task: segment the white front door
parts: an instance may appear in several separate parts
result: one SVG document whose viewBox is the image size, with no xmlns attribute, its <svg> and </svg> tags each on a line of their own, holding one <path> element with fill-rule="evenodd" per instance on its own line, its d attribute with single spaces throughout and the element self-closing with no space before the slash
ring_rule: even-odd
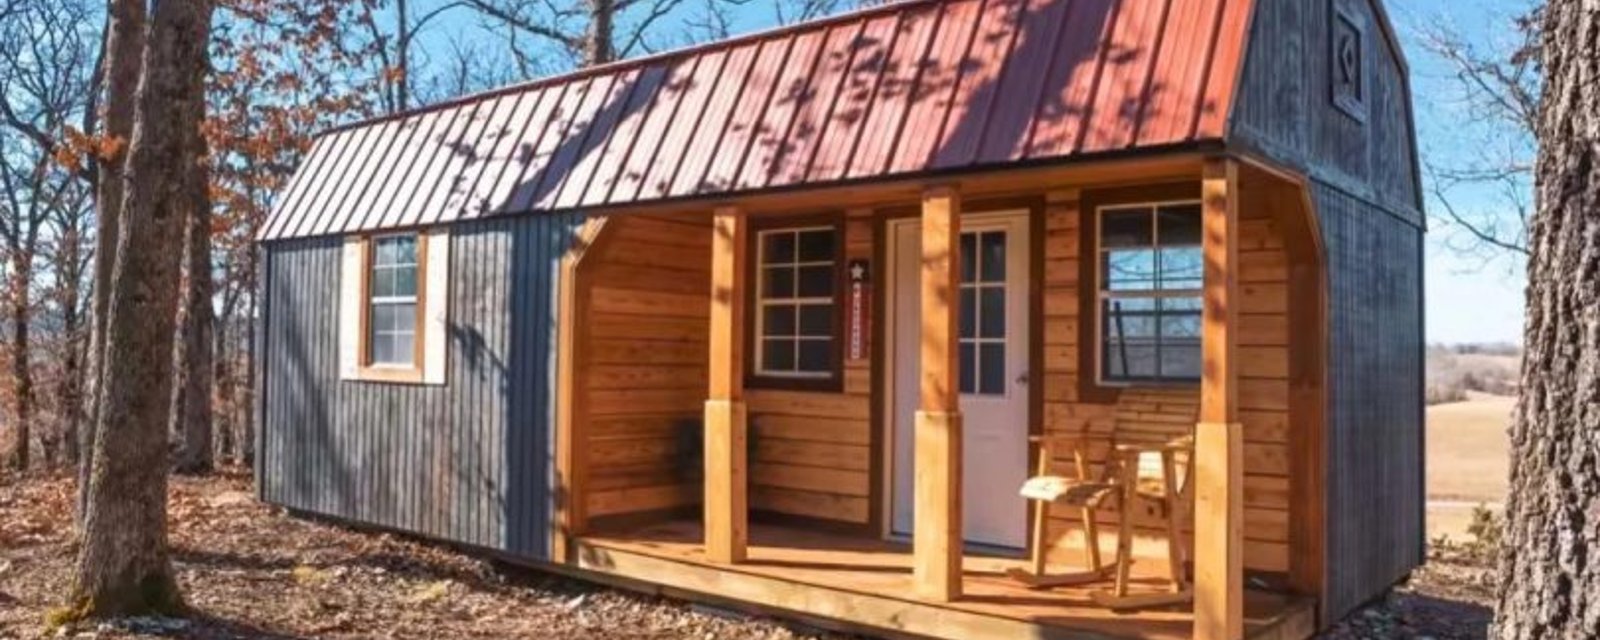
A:
<svg viewBox="0 0 1600 640">
<path fill-rule="evenodd" d="M 961 239 L 960 344 L 960 404 L 964 419 L 963 491 L 964 535 L 966 542 L 1017 548 L 1025 547 L 1027 510 L 1018 490 L 1027 476 L 1029 408 L 1028 400 L 1029 308 L 1028 220 L 1026 211 L 963 215 Z M 910 535 L 913 528 L 913 422 L 918 400 L 920 321 L 920 224 L 914 219 L 891 224 L 891 347 L 893 355 L 892 394 L 892 521 L 895 534 Z"/>
</svg>

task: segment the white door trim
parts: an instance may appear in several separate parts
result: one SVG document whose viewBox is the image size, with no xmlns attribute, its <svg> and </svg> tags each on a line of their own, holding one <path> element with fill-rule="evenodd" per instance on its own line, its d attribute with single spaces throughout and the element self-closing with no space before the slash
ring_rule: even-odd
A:
<svg viewBox="0 0 1600 640">
<path fill-rule="evenodd" d="M 899 279 L 896 275 L 899 256 L 899 234 L 907 227 L 921 225 L 920 217 L 907 217 L 888 220 L 884 227 L 884 263 L 877 268 L 884 269 L 883 285 L 886 315 L 884 319 L 883 374 L 878 391 L 884 399 L 878 428 L 885 444 L 881 451 L 882 473 L 880 484 L 886 495 L 879 505 L 882 536 L 893 539 L 907 539 L 907 534 L 896 532 L 895 518 L 896 498 L 896 428 L 898 415 L 896 399 L 896 386 L 899 373 L 897 335 Z M 1016 227 L 1021 232 L 1012 251 L 1022 250 L 1024 268 L 1019 307 L 1022 311 L 1023 331 L 1017 336 L 1029 357 L 1022 363 L 1025 369 L 1031 366 L 1031 351 L 1037 346 L 1031 344 L 1034 323 L 1031 284 L 1034 247 L 1029 209 L 1006 209 L 962 214 L 962 232 L 999 221 L 1019 221 Z M 1022 397 L 1030 421 L 1022 427 L 1026 430 L 1035 418 L 1033 405 L 1025 392 Z M 1020 531 L 1026 531 L 1026 515 L 1017 525 Z M 1029 376 L 1037 380 L 1038 374 L 1030 372 Z M 1026 449 L 1026 433 L 1021 445 Z"/>
</svg>

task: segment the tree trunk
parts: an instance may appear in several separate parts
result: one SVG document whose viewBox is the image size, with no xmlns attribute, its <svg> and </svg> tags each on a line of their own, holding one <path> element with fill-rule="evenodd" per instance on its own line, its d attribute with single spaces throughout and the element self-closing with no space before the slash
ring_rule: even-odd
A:
<svg viewBox="0 0 1600 640">
<path fill-rule="evenodd" d="M 31 252 L 13 247 L 11 270 L 12 279 L 9 300 L 9 313 L 13 331 L 10 344 L 11 356 L 14 431 L 16 439 L 10 458 L 11 466 L 17 470 L 26 470 L 30 463 L 31 432 L 34 404 L 33 379 L 31 367 L 30 337 L 31 309 L 30 285 L 33 273 Z"/>
<path fill-rule="evenodd" d="M 145 4 L 143 0 L 113 0 L 108 9 L 105 51 L 106 98 L 103 137 L 112 141 L 109 157 L 100 158 L 96 198 L 97 230 L 91 322 L 84 390 L 87 404 L 80 441 L 83 455 L 79 465 L 78 519 L 81 526 L 88 499 L 89 478 L 95 454 L 100 382 L 105 348 L 106 321 L 113 273 L 119 240 L 120 214 L 124 187 L 123 171 L 127 155 L 126 147 L 132 136 L 136 88 L 140 76 L 145 40 Z"/>
<path fill-rule="evenodd" d="M 108 304 L 93 465 L 84 520 L 84 537 L 76 564 L 70 602 L 75 614 L 96 617 L 172 611 L 183 608 L 166 546 L 166 432 L 170 416 L 174 343 L 182 237 L 192 201 L 189 183 L 201 167 L 199 132 L 204 110 L 204 81 L 212 6 L 209 0 L 163 0 L 155 4 L 136 97 L 135 126 L 125 169 L 126 184 L 121 207 L 119 241 Z M 143 0 L 118 0 L 119 4 Z"/>
<path fill-rule="evenodd" d="M 615 12 L 615 0 L 588 0 L 590 23 L 584 39 L 583 66 L 587 67 L 612 62 L 616 57 L 613 40 Z"/>
<path fill-rule="evenodd" d="M 1495 633 L 1505 640 L 1600 637 L 1600 465 L 1600 325 L 1600 83 L 1600 6 L 1593 0 L 1549 0 L 1542 15 L 1544 86 L 1536 177 L 1538 212 L 1532 224 L 1521 393 L 1511 432 L 1511 472 L 1505 545 L 1500 556 L 1500 582 Z"/>
<path fill-rule="evenodd" d="M 83 332 L 80 302 L 82 298 L 80 285 L 82 273 L 78 268 L 81 252 L 81 236 L 74 227 L 63 240 L 62 257 L 55 269 L 61 281 L 62 332 L 64 336 L 61 373 L 56 383 L 57 411 L 58 415 L 57 436 L 63 441 L 65 458 L 69 464 L 77 464 L 80 458 L 80 439 L 83 403 L 82 396 L 83 378 L 82 365 L 86 339 Z"/>
<path fill-rule="evenodd" d="M 186 177 L 189 210 L 185 232 L 183 294 L 182 309 L 179 314 L 180 338 L 177 342 L 174 355 L 176 365 L 172 401 L 172 432 L 179 436 L 174 471 L 185 474 L 205 474 L 213 470 L 212 436 L 213 432 L 212 391 L 213 329 L 211 254 L 211 215 L 207 193 L 207 173 L 202 169 L 194 169 Z M 194 157 L 204 157 L 203 147 Z"/>
<path fill-rule="evenodd" d="M 253 248 L 247 250 L 246 282 L 248 305 L 245 316 L 246 338 L 245 342 L 246 356 L 244 363 L 244 381 L 239 406 L 238 430 L 237 441 L 240 452 L 240 462 L 248 466 L 253 465 L 255 450 L 255 433 L 258 426 L 255 421 L 258 414 L 255 410 L 258 358 L 263 357 L 258 351 L 257 333 L 260 329 L 257 321 L 260 297 L 265 288 L 260 281 L 260 252 Z"/>
</svg>

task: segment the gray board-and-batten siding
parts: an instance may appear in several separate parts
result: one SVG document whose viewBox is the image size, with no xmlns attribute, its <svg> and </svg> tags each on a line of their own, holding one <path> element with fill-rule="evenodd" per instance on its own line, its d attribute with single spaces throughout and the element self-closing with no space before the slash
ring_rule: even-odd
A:
<svg viewBox="0 0 1600 640">
<path fill-rule="evenodd" d="M 436 386 L 340 380 L 338 350 L 342 237 L 330 236 L 270 242 L 263 245 L 264 272 L 257 472 L 260 499 L 296 511 L 407 532 L 526 559 L 549 559 L 550 537 L 556 336 L 561 258 L 571 246 L 581 217 L 568 214 L 505 217 L 451 225 L 446 382 Z"/>
</svg>

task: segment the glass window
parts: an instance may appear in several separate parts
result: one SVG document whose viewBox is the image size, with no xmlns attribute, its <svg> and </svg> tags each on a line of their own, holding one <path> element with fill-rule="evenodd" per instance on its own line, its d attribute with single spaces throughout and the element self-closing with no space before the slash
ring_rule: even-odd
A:
<svg viewBox="0 0 1600 640">
<path fill-rule="evenodd" d="M 1100 378 L 1108 382 L 1191 382 L 1199 379 L 1201 371 L 1200 351 L 1203 266 L 1201 242 L 1201 209 L 1199 203 L 1185 202 L 1100 209 L 1099 218 L 1099 301 L 1098 310 Z"/>
<path fill-rule="evenodd" d="M 371 271 L 369 275 L 369 331 L 368 358 L 370 364 L 385 366 L 410 366 L 415 364 L 416 328 L 418 304 L 418 237 L 414 234 L 379 236 L 371 242 Z"/>
<path fill-rule="evenodd" d="M 836 231 L 830 227 L 763 231 L 758 233 L 758 297 L 755 334 L 758 340 L 756 371 L 758 375 L 795 378 L 825 378 L 833 376 L 836 354 L 836 314 L 835 303 L 837 248 Z"/>
<path fill-rule="evenodd" d="M 963 232 L 960 239 L 961 259 L 959 356 L 960 360 L 960 392 L 964 394 L 1005 395 L 1006 389 L 1007 291 L 1006 287 L 1007 247 L 1007 232 L 1002 230 Z"/>
</svg>

